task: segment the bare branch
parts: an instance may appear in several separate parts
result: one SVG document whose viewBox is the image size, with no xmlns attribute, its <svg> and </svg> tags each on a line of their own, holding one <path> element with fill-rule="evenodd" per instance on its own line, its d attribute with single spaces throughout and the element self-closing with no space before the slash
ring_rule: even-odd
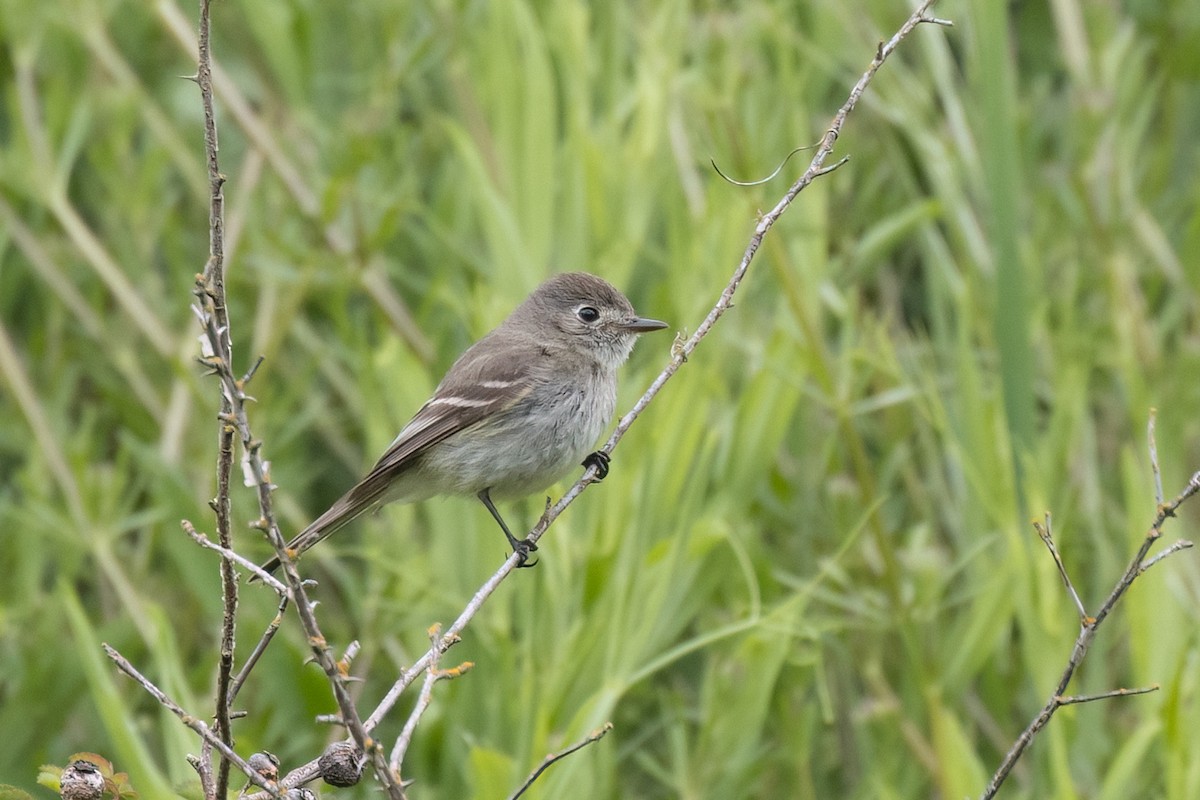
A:
<svg viewBox="0 0 1200 800">
<path fill-rule="evenodd" d="M 327 675 L 344 722 L 358 747 L 371 758 L 377 775 L 392 800 L 403 800 L 403 789 L 388 767 L 380 746 L 366 733 L 345 685 L 346 680 L 318 626 L 306 589 L 285 549 L 284 541 L 274 514 L 267 463 L 262 457 L 262 442 L 253 436 L 245 406 L 244 381 L 239 381 L 233 372 L 231 339 L 225 305 L 223 239 L 223 177 L 218 168 L 216 128 L 213 112 L 211 54 L 208 36 L 210 0 L 201 0 L 200 62 L 197 77 L 201 87 L 205 117 L 205 143 L 211 191 L 210 218 L 210 259 L 194 290 L 198 302 L 194 309 L 205 333 L 204 361 L 216 374 L 222 385 L 221 422 L 221 451 L 216 508 L 221 547 L 232 553 L 229 519 L 229 476 L 232 466 L 232 443 L 234 434 L 240 437 L 245 455 L 244 466 L 248 482 L 256 488 L 261 517 L 253 526 L 263 530 L 281 558 L 290 596 L 295 599 L 298 613 L 314 656 Z M 227 556 L 221 560 L 225 605 L 225 622 L 222 629 L 222 656 L 217 698 L 218 729 L 226 751 L 232 739 L 229 727 L 228 706 L 232 682 L 234 616 L 237 604 L 237 584 L 232 565 L 235 559 Z M 213 797 L 226 794 L 228 766 L 222 766 Z M 246 375 L 252 375 L 257 363 Z"/>
<path fill-rule="evenodd" d="M 935 0 L 925 0 L 888 41 L 881 44 L 867 69 L 853 87 L 846 101 L 833 118 L 808 168 L 793 184 L 770 212 L 760 218 L 740 262 L 716 303 L 692 335 L 684 342 L 673 345 L 671 359 L 630 411 L 620 419 L 601 451 L 610 454 L 642 412 L 680 368 L 721 317 L 733 306 L 733 298 L 766 235 L 799 194 L 815 179 L 845 163 L 845 159 L 827 169 L 825 165 L 848 116 L 857 104 L 862 94 L 886 59 L 912 31 L 922 23 L 946 24 L 925 15 Z M 588 467 L 581 478 L 541 518 L 528 537 L 528 541 L 536 543 L 554 521 L 596 477 L 596 467 Z"/>
</svg>

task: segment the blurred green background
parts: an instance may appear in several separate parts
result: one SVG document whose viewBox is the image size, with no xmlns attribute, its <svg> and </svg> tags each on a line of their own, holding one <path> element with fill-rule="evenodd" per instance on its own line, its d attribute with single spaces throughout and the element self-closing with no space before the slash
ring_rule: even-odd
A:
<svg viewBox="0 0 1200 800">
<path fill-rule="evenodd" d="M 544 756 L 612 719 L 610 736 L 551 768 L 530 798 L 960 798 L 974 795 L 1053 687 L 1079 628 L 1073 607 L 1029 522 L 1049 509 L 1066 565 L 1094 611 L 1142 537 L 1155 506 L 1145 427 L 1154 406 L 1165 489 L 1172 496 L 1200 466 L 1200 5 L 1187 1 L 943 2 L 933 10 L 955 28 L 920 27 L 876 78 L 837 144 L 850 163 L 805 191 L 763 245 L 735 306 L 615 451 L 613 474 L 574 504 L 542 543 L 540 565 L 507 581 L 447 659 L 478 664 L 467 677 L 440 685 L 406 762 L 414 798 L 504 798 Z M 230 306 L 239 372 L 266 356 L 250 389 L 285 531 L 297 531 L 371 464 L 457 355 L 553 271 L 589 269 L 627 290 L 640 311 L 693 331 L 735 268 L 760 210 L 771 208 L 807 159 L 799 155 L 773 183 L 746 189 L 721 181 L 708 162 L 743 180 L 767 174 L 792 147 L 816 141 L 875 51 L 911 10 L 898 0 L 730 3 L 434 0 L 428 3 L 223 0 L 214 7 L 221 155 L 226 184 Z M 33 789 L 38 766 L 86 749 L 108 756 L 149 799 L 194 782 L 195 738 L 107 662 L 98 645 L 109 641 L 193 713 L 209 714 L 220 613 L 217 562 L 180 532 L 183 517 L 211 533 L 217 383 L 201 375 L 190 291 L 208 253 L 199 92 L 193 83 L 195 8 L 172 0 L 15 0 L 0 15 L 0 388 L 0 780 Z M 1012 798 L 1200 797 L 1198 566 L 1192 553 L 1169 559 L 1140 580 L 1099 637 L 1074 691 L 1161 684 L 1158 694 L 1063 709 L 1021 763 L 1003 794 Z M 364 519 L 303 561 L 319 585 L 321 622 L 338 649 L 359 638 L 358 690 L 367 709 L 425 646 L 430 623 L 449 622 L 506 551 L 488 515 L 472 500 L 441 500 Z M 273 750 L 289 768 L 316 756 L 334 732 L 312 721 L 335 705 L 293 616 L 239 701 L 238 751 Z M 623 410 L 669 358 L 670 334 L 644 338 L 623 374 Z M 244 590 L 238 653 L 246 654 L 274 612 L 268 591 Z M 241 524 L 256 514 L 251 491 L 238 487 L 240 549 L 259 557 L 268 546 Z M 1168 538 L 1200 535 L 1200 501 L 1167 528 Z M 531 525 L 541 507 L 536 498 L 506 513 Z M 380 731 L 391 746 L 411 700 Z M 329 796 L 376 797 L 369 783 Z"/>
</svg>

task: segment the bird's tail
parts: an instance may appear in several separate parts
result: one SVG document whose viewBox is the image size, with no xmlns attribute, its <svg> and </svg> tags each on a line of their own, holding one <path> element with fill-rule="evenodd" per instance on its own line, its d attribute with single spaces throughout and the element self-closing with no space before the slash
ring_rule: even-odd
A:
<svg viewBox="0 0 1200 800">
<path fill-rule="evenodd" d="M 286 548 L 294 559 L 331 535 L 375 505 L 375 502 L 364 502 L 360 494 L 356 493 L 357 486 L 333 504 L 330 508 L 287 543 Z M 274 573 L 281 564 L 279 557 L 275 556 L 260 565 L 261 569 L 268 573 Z M 255 581 L 257 576 L 251 576 L 251 582 Z"/>
</svg>

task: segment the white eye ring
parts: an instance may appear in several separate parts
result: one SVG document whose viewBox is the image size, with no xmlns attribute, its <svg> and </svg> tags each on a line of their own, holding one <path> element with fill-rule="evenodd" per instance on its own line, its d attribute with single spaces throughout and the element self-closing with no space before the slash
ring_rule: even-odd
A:
<svg viewBox="0 0 1200 800">
<path fill-rule="evenodd" d="M 600 313 L 595 307 L 586 305 L 579 307 L 576 311 L 577 317 L 582 321 L 586 323 L 595 323 L 600 317 Z"/>
</svg>

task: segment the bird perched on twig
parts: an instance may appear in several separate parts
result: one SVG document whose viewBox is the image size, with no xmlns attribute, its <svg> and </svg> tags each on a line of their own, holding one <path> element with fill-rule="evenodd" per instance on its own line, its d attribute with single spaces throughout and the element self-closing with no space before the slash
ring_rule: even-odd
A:
<svg viewBox="0 0 1200 800">
<path fill-rule="evenodd" d="M 474 495 L 484 504 L 524 563 L 535 544 L 513 536 L 492 501 L 520 498 L 543 490 L 583 460 L 584 466 L 595 465 L 600 479 L 608 473 L 608 454 L 600 450 L 587 455 L 614 415 L 617 389 L 616 371 L 631 353 L 637 334 L 667 328 L 666 323 L 638 316 L 626 296 L 605 281 L 584 272 L 560 274 L 544 282 L 494 330 L 463 352 L 428 399 L 367 474 L 286 546 L 296 557 L 367 511 L 389 502 L 415 502 L 438 495 Z M 280 566 L 276 557 L 261 565 L 269 573 Z"/>
</svg>

